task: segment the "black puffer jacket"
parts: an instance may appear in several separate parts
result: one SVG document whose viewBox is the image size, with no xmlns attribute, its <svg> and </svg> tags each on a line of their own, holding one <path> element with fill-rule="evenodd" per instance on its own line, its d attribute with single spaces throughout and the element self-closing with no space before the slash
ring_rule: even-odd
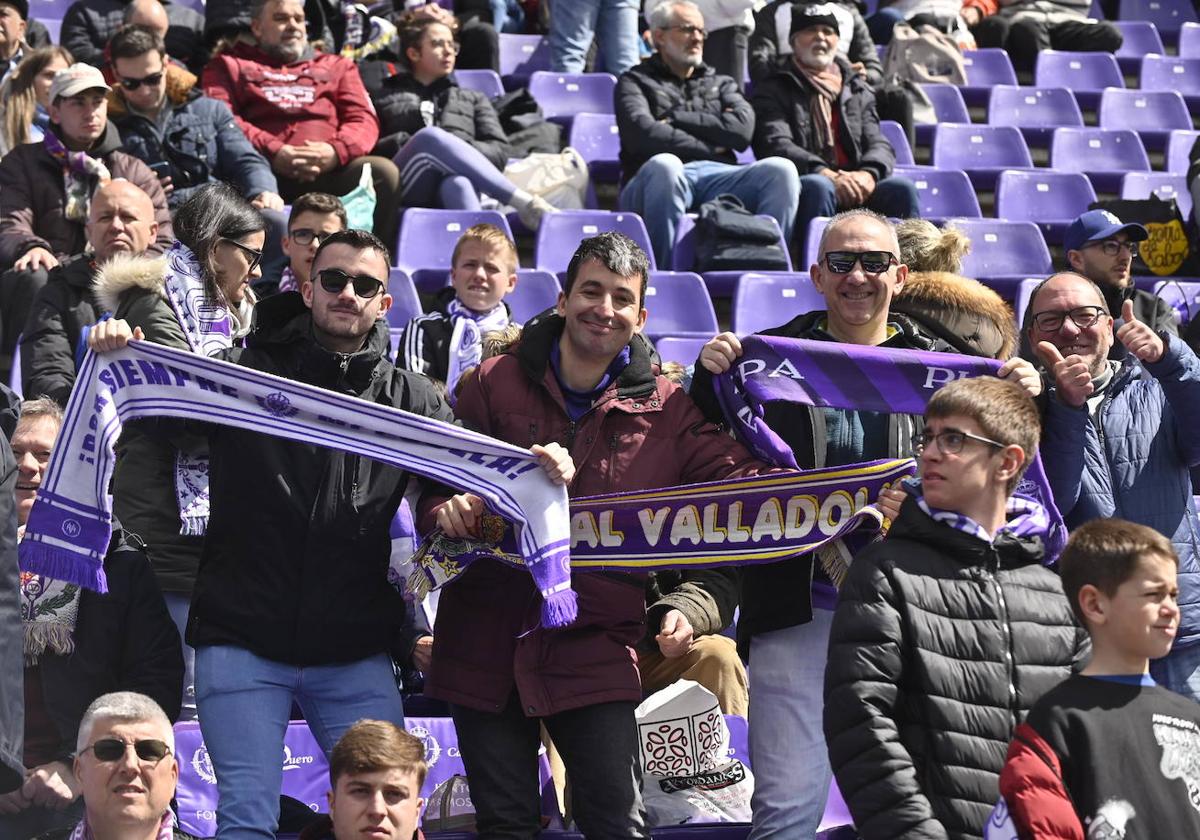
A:
<svg viewBox="0 0 1200 840">
<path fill-rule="evenodd" d="M 17 467 L 8 440 L 14 430 L 19 414 L 19 398 L 5 385 L 0 382 L 0 583 L 0 683 L 7 688 L 0 694 L 0 793 L 7 793 L 19 787 L 24 778 L 23 753 L 24 727 L 23 692 L 17 689 L 23 684 L 22 626 L 20 614 L 19 577 L 16 537 L 17 521 L 14 493 L 17 476 Z"/>
<path fill-rule="evenodd" d="M 1090 651 L 1085 632 L 1075 625 L 1057 574 L 1043 566 L 1041 540 L 1017 538 L 1003 531 L 992 544 L 929 518 L 910 496 L 885 540 L 871 545 L 855 558 L 834 615 L 825 680 L 824 730 L 834 774 L 862 840 L 978 839 L 999 794 L 998 779 L 1014 729 L 1044 693 L 1066 678 Z"/>
<path fill-rule="evenodd" d="M 672 153 L 684 161 L 713 160 L 732 164 L 736 162 L 734 151 L 744 150 L 749 144 L 754 131 L 755 113 L 732 78 L 717 74 L 713 68 L 701 64 L 687 80 L 676 76 L 657 54 L 630 69 L 619 78 L 615 94 L 615 110 L 621 145 L 620 158 L 625 179 L 631 179 L 643 164 L 657 153 Z"/>
<path fill-rule="evenodd" d="M 402 595 L 387 582 L 391 543 L 388 530 L 409 479 L 405 471 L 361 456 L 225 426 L 209 428 L 211 511 L 186 634 L 190 645 L 235 645 L 271 660 L 304 666 L 348 662 L 385 652 L 406 660 L 415 640 Z M 256 307 L 257 325 L 243 347 L 221 352 L 220 357 L 239 365 L 451 423 L 453 414 L 425 377 L 395 369 L 386 359 L 389 343 L 386 322 L 378 320 L 363 350 L 350 355 L 328 352 L 313 339 L 310 314 L 297 291 L 269 297 Z"/>
<path fill-rule="evenodd" d="M 70 51 L 76 61 L 100 66 L 104 64 L 104 50 L 109 40 L 123 25 L 125 10 L 129 0 L 78 0 L 67 9 L 62 24 L 60 38 L 61 45 Z M 165 39 L 166 51 L 173 58 L 184 63 L 194 72 L 200 72 L 207 60 L 208 54 L 203 44 L 204 16 L 183 3 L 164 0 L 163 4 L 169 21 L 169 27 Z"/>
<path fill-rule="evenodd" d="M 21 361 L 24 396 L 29 399 L 46 396 L 65 406 L 75 381 L 77 367 L 76 358 L 83 329 L 95 324 L 102 310 L 91 290 L 94 268 L 91 256 L 81 255 L 61 264 L 50 272 L 48 282 L 36 295 L 21 338 Z"/>
<path fill-rule="evenodd" d="M 889 176 L 895 164 L 895 152 L 881 132 L 874 93 L 864 80 L 851 69 L 849 63 L 840 57 L 835 60 L 842 72 L 844 81 L 836 116 L 837 145 L 847 159 L 844 165 L 822 159 L 811 108 L 815 87 L 790 62 L 768 78 L 754 85 L 753 104 L 757 119 L 753 143 L 755 155 L 760 159 L 771 156 L 782 156 L 792 161 L 801 175 L 813 174 L 824 168 L 868 171 L 879 181 Z"/>
<path fill-rule="evenodd" d="M 510 153 L 508 138 L 490 101 L 483 93 L 460 87 L 452 74 L 425 86 L 395 64 L 383 61 L 368 61 L 360 64 L 360 72 L 376 110 L 380 125 L 380 138 L 373 153 L 391 159 L 414 134 L 426 126 L 420 111 L 422 101 L 432 101 L 434 108 L 433 125 L 467 142 L 479 151 L 499 170 L 503 170 Z"/>
</svg>

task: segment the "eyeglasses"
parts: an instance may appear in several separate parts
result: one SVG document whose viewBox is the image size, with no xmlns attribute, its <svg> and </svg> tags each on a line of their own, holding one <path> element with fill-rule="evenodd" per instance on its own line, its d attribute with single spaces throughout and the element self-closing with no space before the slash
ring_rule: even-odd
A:
<svg viewBox="0 0 1200 840">
<path fill-rule="evenodd" d="M 98 761 L 107 762 L 117 761 L 124 757 L 128 748 L 132 745 L 139 760 L 147 762 L 158 762 L 171 753 L 171 748 L 164 741 L 157 739 L 140 739 L 131 743 L 115 738 L 103 738 L 88 746 L 83 752 L 91 750 Z"/>
<path fill-rule="evenodd" d="M 826 254 L 824 260 L 826 267 L 835 274 L 846 274 L 852 271 L 856 263 L 860 263 L 865 273 L 874 274 L 886 272 L 892 264 L 898 264 L 898 259 L 888 251 L 869 251 L 863 252 L 841 251 L 833 251 Z"/>
<path fill-rule="evenodd" d="M 1092 243 L 1086 247 L 1094 247 L 1098 248 L 1107 256 L 1112 257 L 1116 257 L 1122 249 L 1127 249 L 1132 257 L 1138 256 L 1139 252 L 1139 247 L 1138 243 L 1130 241 L 1123 242 L 1118 240 L 1105 240 L 1098 243 Z"/>
<path fill-rule="evenodd" d="M 452 41 L 434 40 L 427 43 L 431 49 L 448 51 L 456 55 L 460 52 L 461 46 L 458 42 Z"/>
<path fill-rule="evenodd" d="M 665 29 L 678 31 L 688 37 L 697 35 L 703 40 L 707 38 L 707 31 L 704 27 L 686 24 L 681 25 L 675 25 L 664 27 Z"/>
<path fill-rule="evenodd" d="M 295 243 L 302 246 L 311 245 L 314 241 L 319 245 L 328 238 L 333 235 L 332 232 L 319 232 L 312 229 L 304 228 L 298 228 L 289 232 L 288 237 Z"/>
<path fill-rule="evenodd" d="M 1040 331 L 1049 333 L 1058 332 L 1068 317 L 1079 329 L 1086 329 L 1096 324 L 1107 313 L 1104 308 L 1094 305 L 1075 307 L 1067 311 L 1059 310 L 1050 310 L 1033 314 L 1033 322 Z"/>
<path fill-rule="evenodd" d="M 369 275 L 351 275 L 341 269 L 329 268 L 319 272 L 318 277 L 321 287 L 330 294 L 341 294 L 348 282 L 352 284 L 355 295 L 366 300 L 374 298 L 385 288 L 385 283 Z"/>
<path fill-rule="evenodd" d="M 957 454 L 961 452 L 967 439 L 974 440 L 1002 450 L 1006 445 L 984 437 L 967 432 L 953 429 L 947 429 L 935 434 L 928 431 L 914 434 L 911 441 L 914 452 L 919 457 L 931 443 L 936 441 L 937 447 L 942 454 Z"/>
<path fill-rule="evenodd" d="M 163 79 L 164 73 L 160 71 L 141 78 L 122 78 L 119 80 L 121 85 L 125 90 L 132 91 L 139 89 L 143 85 L 153 87 L 157 86 Z"/>
<path fill-rule="evenodd" d="M 257 267 L 261 261 L 263 254 L 262 250 L 257 250 L 229 238 L 221 237 L 221 240 L 230 244 L 242 250 L 246 256 L 248 261 L 248 272 L 252 272 Z"/>
</svg>

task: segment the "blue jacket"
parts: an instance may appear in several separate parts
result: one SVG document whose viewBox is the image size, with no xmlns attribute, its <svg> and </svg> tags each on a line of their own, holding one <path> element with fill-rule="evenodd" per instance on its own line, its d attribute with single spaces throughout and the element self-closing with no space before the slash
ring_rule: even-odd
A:
<svg viewBox="0 0 1200 840">
<path fill-rule="evenodd" d="M 156 175 L 170 174 L 175 189 L 168 197 L 170 210 L 176 209 L 200 186 L 216 180 L 226 181 L 242 191 L 248 199 L 265 192 L 278 193 L 277 183 L 268 161 L 254 148 L 236 123 L 227 104 L 200 94 L 194 75 L 175 65 L 168 65 L 165 109 L 169 109 L 169 115 L 157 122 L 131 112 L 117 90 L 110 94 L 110 117 L 120 132 L 125 151 L 155 168 L 155 164 L 165 164 L 170 168 L 163 172 L 156 169 Z"/>
<path fill-rule="evenodd" d="M 1188 467 L 1200 464 L 1200 360 L 1177 336 L 1168 336 L 1162 360 L 1143 364 L 1128 356 L 1108 386 L 1094 420 L 1086 408 L 1074 409 L 1050 395 L 1040 451 L 1056 502 L 1069 529 L 1099 517 L 1119 517 L 1151 527 L 1170 538 L 1179 557 L 1181 623 L 1175 647 L 1200 643 L 1200 530 Z"/>
</svg>

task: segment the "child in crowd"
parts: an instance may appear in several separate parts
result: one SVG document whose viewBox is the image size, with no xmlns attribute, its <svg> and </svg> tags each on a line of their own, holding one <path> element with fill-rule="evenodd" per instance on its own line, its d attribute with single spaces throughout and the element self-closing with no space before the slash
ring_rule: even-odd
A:
<svg viewBox="0 0 1200 840">
<path fill-rule="evenodd" d="M 439 294 L 435 311 L 415 317 L 405 328 L 401 337 L 396 362 L 397 367 L 423 374 L 445 383 L 453 396 L 461 374 L 482 362 L 484 335 L 504 330 L 511 324 L 511 311 L 502 299 L 516 287 L 518 258 L 515 244 L 502 229 L 490 224 L 478 224 L 465 231 L 458 241 L 452 254 L 451 287 Z"/>
<path fill-rule="evenodd" d="M 322 241 L 332 233 L 346 229 L 348 225 L 348 214 L 339 198 L 325 193 L 313 192 L 302 195 L 296 199 L 291 208 L 287 234 L 282 240 L 282 249 L 290 262 L 284 270 L 278 286 L 278 292 L 297 291 L 302 283 L 310 280 L 310 271 L 313 260 Z"/>
<path fill-rule="evenodd" d="M 1092 637 L 1092 658 L 1085 669 L 1044 695 L 1017 730 L 999 784 L 1015 831 L 1022 840 L 1082 840 L 1086 838 L 1200 838 L 1200 704 L 1155 684 L 1148 672 L 1149 661 L 1169 653 L 1179 624 L 1177 573 L 1178 560 L 1170 540 L 1148 527 L 1117 519 L 1097 519 L 1075 530 L 1059 562 L 1063 588 L 1077 617 Z"/>
<path fill-rule="evenodd" d="M 1043 694 L 1068 677 L 1087 650 L 1086 634 L 1076 626 L 1057 575 L 1043 564 L 1050 520 L 1043 506 L 1013 491 L 1038 447 L 1040 425 L 1034 401 L 1015 383 L 987 376 L 956 381 L 937 391 L 926 407 L 924 429 L 913 437 L 920 479 L 907 485 L 908 494 L 886 536 L 855 556 L 833 617 L 825 679 L 824 730 L 835 776 L 862 840 L 905 837 L 979 838 L 998 795 L 998 779 L 1014 729 Z"/>
</svg>

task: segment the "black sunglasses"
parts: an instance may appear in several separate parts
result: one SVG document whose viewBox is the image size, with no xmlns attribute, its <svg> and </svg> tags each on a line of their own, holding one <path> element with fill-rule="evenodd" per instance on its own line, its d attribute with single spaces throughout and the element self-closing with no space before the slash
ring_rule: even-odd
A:
<svg viewBox="0 0 1200 840">
<path fill-rule="evenodd" d="M 140 739 L 131 743 L 114 738 L 103 738 L 86 748 L 83 752 L 91 750 L 97 760 L 104 762 L 114 762 L 124 757 L 129 746 L 133 747 L 137 756 L 141 761 L 154 762 L 160 761 L 171 753 L 171 748 L 164 741 L 157 739 Z"/>
<path fill-rule="evenodd" d="M 845 274 L 852 271 L 856 263 L 861 263 L 864 272 L 871 274 L 877 274 L 885 272 L 894 264 L 898 263 L 897 257 L 886 251 L 867 251 L 863 252 L 843 251 L 832 251 L 825 254 L 825 264 L 830 271 L 836 274 Z"/>
<path fill-rule="evenodd" d="M 157 86 L 163 79 L 164 73 L 160 71 L 141 78 L 122 78 L 119 80 L 121 85 L 125 90 L 132 91 L 139 89 L 143 84 L 152 87 Z"/>
<path fill-rule="evenodd" d="M 252 272 L 259 264 L 262 260 L 263 252 L 252 248 L 229 238 L 221 237 L 222 240 L 242 250 L 246 255 L 249 263 L 248 268 L 248 272 Z"/>
<path fill-rule="evenodd" d="M 352 283 L 355 296 L 368 300 L 375 297 L 384 290 L 385 284 L 376 278 L 369 275 L 351 275 L 341 269 L 329 268 L 319 272 L 318 279 L 322 288 L 330 294 L 340 294 L 348 283 Z"/>
</svg>

